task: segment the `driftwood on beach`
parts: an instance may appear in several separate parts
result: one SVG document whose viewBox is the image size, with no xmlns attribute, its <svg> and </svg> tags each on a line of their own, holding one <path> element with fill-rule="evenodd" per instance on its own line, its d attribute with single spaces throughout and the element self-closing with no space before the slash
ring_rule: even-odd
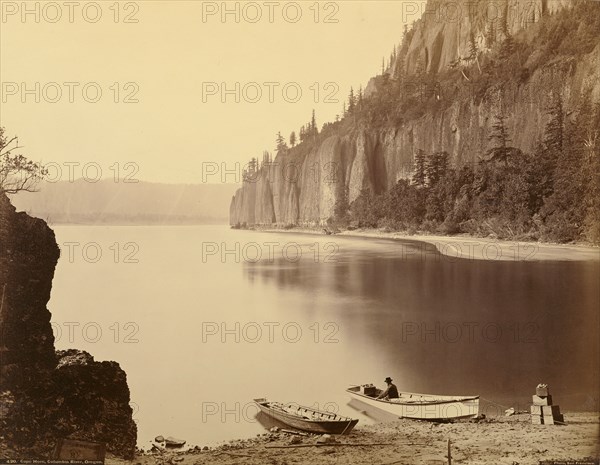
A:
<svg viewBox="0 0 600 465">
<path fill-rule="evenodd" d="M 292 448 L 315 447 L 343 446 L 352 446 L 356 447 L 361 446 L 365 447 L 372 446 L 387 446 L 394 445 L 391 443 L 337 443 L 316 443 L 314 444 L 309 444 L 287 445 L 266 445 L 265 448 Z M 424 443 L 419 445 L 425 445 Z M 411 444 L 412 445 L 418 445 L 416 444 Z"/>
</svg>

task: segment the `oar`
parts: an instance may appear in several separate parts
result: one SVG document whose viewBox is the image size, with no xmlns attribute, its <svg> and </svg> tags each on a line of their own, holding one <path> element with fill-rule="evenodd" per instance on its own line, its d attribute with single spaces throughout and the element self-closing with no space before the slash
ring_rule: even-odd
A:
<svg viewBox="0 0 600 465">
<path fill-rule="evenodd" d="M 349 426 L 352 424 L 352 419 L 350 422 L 349 420 L 345 428 L 341 434 L 342 435 L 344 435 Z"/>
</svg>

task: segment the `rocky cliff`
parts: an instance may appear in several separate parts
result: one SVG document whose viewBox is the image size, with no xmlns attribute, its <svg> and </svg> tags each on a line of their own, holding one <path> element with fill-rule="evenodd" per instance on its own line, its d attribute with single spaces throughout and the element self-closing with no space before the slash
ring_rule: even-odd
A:
<svg viewBox="0 0 600 465">
<path fill-rule="evenodd" d="M 0 450 L 10 450 L 24 458 L 49 458 L 59 437 L 105 442 L 108 451 L 125 458 L 133 458 L 136 442 L 136 426 L 133 421 L 125 372 L 114 362 L 95 362 L 89 354 L 74 350 L 55 353 L 53 332 L 50 323 L 51 314 L 47 308 L 55 267 L 60 254 L 53 232 L 44 221 L 16 212 L 5 194 L 0 194 L 0 431 Z"/>
<path fill-rule="evenodd" d="M 415 150 L 421 149 L 428 153 L 447 150 L 455 167 L 476 162 L 489 146 L 488 136 L 495 117 L 499 112 L 507 116 L 506 124 L 514 146 L 528 153 L 539 143 L 548 119 L 547 110 L 556 94 L 560 94 L 567 112 L 577 106 L 584 97 L 600 102 L 600 46 L 582 56 L 564 56 L 558 59 L 541 62 L 535 50 L 521 69 L 513 71 L 517 78 L 499 83 L 491 81 L 484 87 L 475 85 L 466 73 L 456 74 L 457 79 L 445 79 L 448 70 L 459 69 L 469 62 L 472 48 L 476 48 L 482 61 L 510 36 L 535 45 L 536 37 L 546 16 L 559 14 L 570 2 L 556 0 L 479 2 L 454 2 L 429 0 L 421 18 L 405 38 L 402 52 L 391 63 L 384 75 L 372 79 L 365 91 L 365 97 L 371 98 L 381 92 L 381 82 L 401 74 L 407 76 L 412 88 L 418 88 L 427 75 L 428 86 L 413 106 L 427 108 L 417 115 L 405 114 L 399 124 L 375 127 L 358 124 L 346 124 L 334 134 L 319 140 L 308 152 L 297 147 L 278 154 L 273 162 L 265 165 L 237 191 L 230 206 L 230 224 L 321 225 L 333 216 L 336 200 L 344 196 L 352 203 L 364 188 L 379 193 L 389 190 L 399 179 L 411 176 Z M 471 72 L 481 73 L 472 62 Z"/>
<path fill-rule="evenodd" d="M 489 50 L 494 41 L 504 39 L 507 33 L 513 36 L 539 22 L 544 16 L 556 13 L 572 4 L 572 0 L 538 0 L 528 1 L 520 0 L 478 1 L 467 0 L 463 1 L 429 0 L 422 11 L 422 18 L 414 25 L 415 32 L 409 45 L 406 58 L 401 64 L 407 67 L 408 73 L 415 73 L 419 65 L 424 65 L 425 71 L 437 73 L 444 71 L 450 64 L 470 55 L 471 41 L 475 43 L 480 50 Z"/>
<path fill-rule="evenodd" d="M 49 376 L 57 363 L 54 348 L 54 339 L 50 321 L 51 314 L 46 307 L 50 295 L 55 266 L 59 257 L 59 250 L 52 230 L 41 220 L 32 218 L 24 213 L 17 213 L 5 195 L 0 195 L 0 372 L 0 390 L 20 390 L 35 383 L 36 379 Z"/>
</svg>

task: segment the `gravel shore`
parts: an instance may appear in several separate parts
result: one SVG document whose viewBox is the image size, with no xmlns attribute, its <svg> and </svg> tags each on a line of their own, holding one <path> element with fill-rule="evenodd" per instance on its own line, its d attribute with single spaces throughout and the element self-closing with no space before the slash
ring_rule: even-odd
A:
<svg viewBox="0 0 600 465">
<path fill-rule="evenodd" d="M 223 465 L 227 464 L 272 465 L 304 464 L 311 465 L 347 464 L 358 465 L 388 465 L 395 464 L 418 465 L 446 465 L 449 439 L 452 464 L 535 465 L 544 460 L 588 460 L 590 464 L 599 457 L 600 418 L 598 413 L 571 413 L 565 412 L 565 425 L 532 425 L 530 414 L 522 414 L 506 417 L 439 423 L 403 419 L 391 422 L 356 427 L 349 435 L 333 437 L 336 442 L 331 444 L 318 444 L 319 436 L 301 436 L 280 432 L 263 434 L 252 439 L 231 441 L 218 447 L 201 451 L 200 447 L 185 451 L 157 451 L 141 453 L 131 462 L 110 458 L 105 461 L 107 465 L 133 464 L 138 465 Z"/>
<path fill-rule="evenodd" d="M 461 259 L 500 261 L 541 261 L 545 260 L 560 261 L 600 261 L 600 247 L 582 244 L 559 244 L 540 242 L 511 241 L 489 238 L 480 238 L 467 235 L 445 236 L 440 235 L 418 234 L 411 235 L 400 232 L 393 232 L 375 229 L 355 230 L 345 230 L 331 236 L 357 237 L 411 241 L 423 243 L 423 254 L 430 253 L 433 248 L 450 260 Z M 284 229 L 262 228 L 258 227 L 254 230 L 268 232 L 324 235 L 324 228 L 298 228 Z"/>
</svg>

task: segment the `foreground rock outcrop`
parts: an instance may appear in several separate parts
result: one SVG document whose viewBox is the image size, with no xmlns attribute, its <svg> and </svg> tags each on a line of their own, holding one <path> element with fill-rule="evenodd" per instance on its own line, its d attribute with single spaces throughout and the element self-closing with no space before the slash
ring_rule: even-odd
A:
<svg viewBox="0 0 600 465">
<path fill-rule="evenodd" d="M 82 351 L 72 350 L 55 352 L 54 339 L 50 322 L 51 314 L 47 308 L 54 271 L 60 253 L 53 232 L 44 221 L 17 212 L 3 193 L 0 197 L 0 356 L 0 449 L 11 450 L 23 458 L 50 458 L 58 438 L 81 439 L 106 443 L 107 451 L 124 458 L 132 458 L 135 451 L 137 430 L 129 403 L 130 396 L 125 373 L 116 362 L 95 362 L 92 356 Z"/>
<path fill-rule="evenodd" d="M 40 377 L 48 377 L 56 365 L 53 334 L 50 322 L 51 315 L 46 306 L 49 299 L 54 271 L 60 253 L 52 230 L 42 220 L 29 217 L 24 213 L 17 213 L 3 193 L 0 197 L 0 379 L 0 390 L 20 390 L 32 385 Z"/>
</svg>

